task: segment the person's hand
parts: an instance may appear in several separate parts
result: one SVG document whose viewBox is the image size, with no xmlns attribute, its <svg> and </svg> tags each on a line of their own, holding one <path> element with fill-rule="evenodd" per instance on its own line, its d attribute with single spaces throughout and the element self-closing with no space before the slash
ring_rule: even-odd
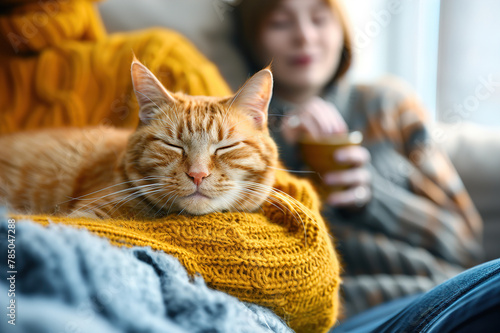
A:
<svg viewBox="0 0 500 333">
<path fill-rule="evenodd" d="M 371 187 L 371 175 L 367 168 L 363 167 L 370 161 L 370 154 L 368 150 L 361 146 L 347 146 L 349 147 L 340 148 L 335 152 L 334 157 L 335 161 L 339 164 L 350 166 L 350 168 L 343 170 L 333 171 L 323 175 L 323 179 L 326 185 L 333 186 L 345 187 L 345 189 L 340 191 L 336 191 L 329 194 L 325 202 L 331 206 L 341 208 L 350 208 L 355 209 L 363 207 L 370 201 L 372 196 Z"/>
<path fill-rule="evenodd" d="M 283 138 L 290 144 L 295 143 L 301 137 L 305 135 L 310 137 L 315 141 L 335 133 L 344 133 L 348 131 L 348 127 L 337 108 L 332 104 L 319 97 L 313 97 L 308 101 L 298 106 L 287 118 L 282 124 Z"/>
</svg>

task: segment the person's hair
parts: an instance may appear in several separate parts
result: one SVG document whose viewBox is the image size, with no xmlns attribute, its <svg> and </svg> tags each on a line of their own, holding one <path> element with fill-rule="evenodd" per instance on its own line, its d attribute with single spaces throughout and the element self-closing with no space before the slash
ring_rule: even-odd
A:
<svg viewBox="0 0 500 333">
<path fill-rule="evenodd" d="M 278 6 L 283 0 L 241 0 L 235 11 L 236 27 L 236 43 L 241 50 L 245 57 L 251 70 L 254 72 L 258 71 L 262 65 L 256 61 L 255 56 L 257 42 L 261 35 L 264 23 L 268 17 Z M 339 19 L 343 32 L 343 38 L 344 42 L 340 61 L 337 69 L 330 82 L 331 83 L 335 82 L 345 74 L 351 65 L 353 52 L 351 34 L 351 30 L 346 11 L 340 0 L 324 0 Z"/>
</svg>

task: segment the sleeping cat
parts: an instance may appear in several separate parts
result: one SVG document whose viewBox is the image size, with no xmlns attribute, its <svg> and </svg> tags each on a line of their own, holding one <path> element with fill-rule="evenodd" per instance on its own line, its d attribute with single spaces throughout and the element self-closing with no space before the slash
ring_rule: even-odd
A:
<svg viewBox="0 0 500 333">
<path fill-rule="evenodd" d="M 135 58 L 131 67 L 133 85 L 140 108 L 139 114 L 140 124 L 135 131 L 105 127 L 52 129 L 12 134 L 0 137 L 0 202 L 16 212 L 81 216 L 96 218 L 120 217 L 125 218 L 156 218 L 175 211 L 196 215 L 219 211 L 255 211 L 271 193 L 278 159 L 277 149 L 267 130 L 267 111 L 272 92 L 272 74 L 267 68 L 258 72 L 233 96 L 223 98 L 196 96 L 168 92 L 151 72 Z"/>
</svg>

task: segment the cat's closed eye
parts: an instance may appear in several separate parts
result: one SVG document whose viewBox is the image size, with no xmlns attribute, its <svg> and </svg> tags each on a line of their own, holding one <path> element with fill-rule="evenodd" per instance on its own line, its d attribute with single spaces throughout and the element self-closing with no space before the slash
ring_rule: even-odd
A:
<svg viewBox="0 0 500 333">
<path fill-rule="evenodd" d="M 216 156 L 230 151 L 233 149 L 231 148 L 235 148 L 240 145 L 240 142 L 235 142 L 235 143 L 228 145 L 220 147 L 215 150 L 215 154 Z"/>
<path fill-rule="evenodd" d="M 184 154 L 184 149 L 182 146 L 176 145 L 162 139 L 156 139 L 156 141 L 160 142 L 162 145 L 181 154 Z"/>
</svg>

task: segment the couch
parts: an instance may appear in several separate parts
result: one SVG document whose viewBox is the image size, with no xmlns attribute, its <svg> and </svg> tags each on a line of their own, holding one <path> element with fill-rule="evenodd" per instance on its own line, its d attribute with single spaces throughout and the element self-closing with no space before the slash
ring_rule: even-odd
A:
<svg viewBox="0 0 500 333">
<path fill-rule="evenodd" d="M 500 201 L 497 196 L 500 191 L 500 129 L 487 127 L 467 122 L 458 122 L 454 124 L 436 124 L 432 131 L 433 138 L 448 154 L 470 195 L 484 222 L 484 233 L 485 259 L 490 260 L 500 257 Z"/>
</svg>

